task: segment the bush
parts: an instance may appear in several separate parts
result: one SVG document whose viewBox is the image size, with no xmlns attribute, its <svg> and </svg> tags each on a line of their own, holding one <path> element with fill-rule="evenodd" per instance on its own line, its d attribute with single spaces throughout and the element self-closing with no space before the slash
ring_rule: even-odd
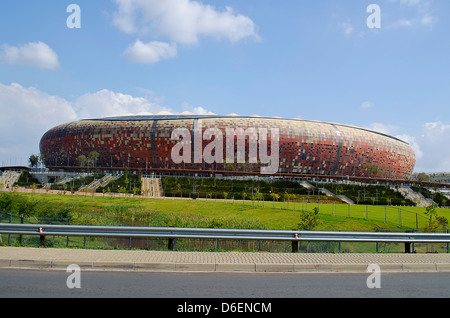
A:
<svg viewBox="0 0 450 318">
<path fill-rule="evenodd" d="M 321 222 L 319 218 L 318 217 L 319 211 L 318 207 L 316 207 L 311 211 L 302 211 L 301 213 L 299 226 L 299 230 L 307 231 L 311 231 L 315 229 L 317 226 L 321 224 Z"/>
<path fill-rule="evenodd" d="M 30 186 L 34 184 L 39 184 L 39 182 L 27 171 L 23 171 L 15 184 L 21 187 L 26 187 Z"/>
<path fill-rule="evenodd" d="M 141 176 L 137 174 L 133 174 L 125 173 L 119 179 L 112 181 L 107 185 L 105 187 L 101 187 L 97 188 L 96 192 L 100 193 L 105 192 L 120 193 L 137 194 L 141 194 L 141 189 L 142 185 Z"/>
<path fill-rule="evenodd" d="M 45 218 L 67 218 L 69 214 L 70 209 L 62 206 L 52 204 L 46 201 L 40 201 L 34 200 L 24 196 L 19 195 L 15 193 L 0 193 L 0 211 L 21 216 L 29 216 Z"/>
</svg>

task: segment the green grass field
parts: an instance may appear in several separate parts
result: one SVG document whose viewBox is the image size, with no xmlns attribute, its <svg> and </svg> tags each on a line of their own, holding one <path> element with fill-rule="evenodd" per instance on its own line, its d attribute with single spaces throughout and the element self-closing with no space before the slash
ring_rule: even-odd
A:
<svg viewBox="0 0 450 318">
<path fill-rule="evenodd" d="M 368 205 L 324 204 L 300 202 L 264 202 L 236 200 L 197 200 L 173 198 L 156 199 L 132 197 L 90 196 L 42 194 L 25 194 L 15 193 L 9 195 L 21 202 L 26 201 L 29 206 L 38 206 L 42 204 L 48 208 L 63 208 L 71 224 L 87 224 L 114 225 L 119 224 L 153 226 L 210 227 L 227 228 L 244 228 L 289 230 L 298 229 L 301 210 L 319 208 L 321 224 L 315 229 L 321 231 L 400 231 L 423 228 L 427 221 L 424 208 L 414 207 L 372 206 Z M 353 243 L 342 248 L 347 251 L 358 251 L 375 250 L 374 243 Z M 0 210 L 18 215 L 19 207 L 14 210 L 14 204 L 10 204 L 8 212 L 0 204 Z M 437 209 L 439 215 L 450 219 L 450 209 Z M 401 244 L 395 248 L 387 247 L 390 252 L 403 249 Z M 33 222 L 37 222 L 38 218 L 28 218 Z M 48 213 L 44 217 L 52 217 Z M 82 244 L 79 240 L 78 246 Z"/>
<path fill-rule="evenodd" d="M 23 194 L 15 193 L 14 195 L 22 197 L 35 204 L 44 203 L 52 207 L 67 208 L 70 217 L 82 215 L 101 216 L 125 214 L 140 216 L 153 212 L 167 213 L 173 215 L 199 217 L 220 219 L 226 218 L 244 221 L 254 220 L 261 224 L 268 229 L 293 229 L 297 228 L 300 210 L 312 210 L 315 206 L 319 208 L 322 223 L 316 230 L 366 231 L 383 228 L 390 229 L 404 228 L 409 229 L 423 228 L 427 221 L 425 208 L 417 207 L 384 206 L 310 203 L 302 202 L 283 202 L 239 200 L 197 200 L 173 198 L 158 199 L 130 197 L 92 196 L 88 195 L 84 196 L 44 194 Z M 450 219 L 450 209 L 437 209 L 439 215 Z"/>
</svg>

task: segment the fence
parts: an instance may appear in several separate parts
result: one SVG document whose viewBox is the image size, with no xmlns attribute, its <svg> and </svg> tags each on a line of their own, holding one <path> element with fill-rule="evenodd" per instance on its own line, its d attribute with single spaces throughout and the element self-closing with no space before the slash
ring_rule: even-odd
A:
<svg viewBox="0 0 450 318">
<path fill-rule="evenodd" d="M 199 193 L 196 197 L 197 200 L 205 200 L 219 202 L 227 202 L 237 205 L 250 206 L 253 208 L 269 208 L 296 211 L 307 211 L 315 208 L 319 208 L 319 214 L 325 215 L 364 219 L 365 220 L 379 221 L 385 223 L 389 222 L 398 225 L 398 227 L 406 227 L 418 230 L 425 227 L 429 223 L 430 219 L 426 216 L 414 211 L 409 211 L 408 206 L 380 205 L 358 205 L 329 202 L 326 197 L 313 200 L 287 200 L 278 201 L 274 200 L 270 201 L 260 200 L 254 200 L 217 198 L 206 195 L 202 197 Z M 175 196 L 173 192 L 171 196 L 166 197 L 166 199 L 192 199 L 189 197 Z M 442 224 L 445 231 L 447 225 Z"/>
<path fill-rule="evenodd" d="M 102 237 L 124 237 L 129 239 L 136 238 L 157 238 L 168 239 L 168 250 L 175 250 L 175 239 L 211 239 L 218 240 L 223 239 L 227 240 L 278 241 L 286 241 L 291 242 L 293 252 L 299 251 L 299 242 L 373 242 L 377 243 L 384 242 L 405 243 L 405 253 L 411 253 L 411 244 L 422 243 L 445 243 L 449 253 L 450 233 L 409 233 L 401 232 L 397 233 L 379 232 L 347 232 L 325 231 L 248 230 L 230 229 L 181 228 L 159 227 L 143 227 L 68 225 L 28 224 L 0 223 L 0 233 L 9 234 L 40 236 L 41 243 L 45 241 L 46 235 L 57 236 L 70 236 L 85 237 L 89 236 Z"/>
<path fill-rule="evenodd" d="M 405 207 L 335 204 L 312 203 L 305 200 L 301 202 L 291 201 L 278 202 L 274 201 L 240 200 L 230 200 L 218 199 L 217 202 L 227 202 L 231 204 L 241 204 L 253 207 L 268 207 L 294 211 L 309 210 L 318 207 L 321 215 L 350 218 L 358 218 L 368 220 L 376 220 L 384 222 L 393 222 L 400 227 L 409 227 L 401 231 L 419 232 L 429 222 L 428 218 L 416 212 L 408 211 Z M 173 244 L 176 249 L 192 251 L 230 250 L 247 251 L 288 252 L 292 249 L 290 242 L 275 240 L 247 240 L 223 238 L 175 238 Z M 60 236 L 53 236 L 53 241 L 47 240 L 47 245 L 86 248 L 136 248 L 163 250 L 167 249 L 167 241 L 161 238 L 83 237 L 68 236 L 64 238 Z M 299 243 L 299 250 L 307 252 L 353 252 L 357 253 L 376 252 L 403 252 L 402 244 L 395 242 L 372 243 L 368 242 L 356 242 L 304 241 Z M 19 216 L 0 212 L 0 223 L 39 224 L 71 224 L 71 219 L 40 218 Z M 416 242 L 412 244 L 413 251 L 424 252 L 448 252 L 448 243 L 422 243 Z M 26 238 L 21 234 L 14 235 L 8 234 L 8 246 L 13 243 L 22 245 L 27 244 L 36 245 L 42 243 L 36 237 Z M 105 217 L 109 220 L 100 220 L 98 224 L 115 225 L 130 225 L 130 223 L 122 223 L 120 217 L 111 216 Z M 132 225 L 148 225 L 145 222 Z M 442 232 L 447 233 L 447 229 L 443 227 Z M 393 231 L 392 229 L 386 229 L 382 232 Z"/>
<path fill-rule="evenodd" d="M 70 219 L 64 218 L 48 218 L 28 217 L 11 214 L 0 211 L 0 223 L 4 223 L 6 222 L 10 224 L 36 224 L 40 223 L 51 224 L 65 224 L 70 225 Z M 21 234 L 18 237 L 18 242 L 21 246 L 24 242 L 24 238 Z M 8 245 L 11 245 L 12 240 L 11 233 L 8 236 Z M 69 241 L 69 236 L 66 239 L 66 244 L 68 247 Z M 0 238 L 0 243 L 3 243 L 1 237 Z"/>
</svg>

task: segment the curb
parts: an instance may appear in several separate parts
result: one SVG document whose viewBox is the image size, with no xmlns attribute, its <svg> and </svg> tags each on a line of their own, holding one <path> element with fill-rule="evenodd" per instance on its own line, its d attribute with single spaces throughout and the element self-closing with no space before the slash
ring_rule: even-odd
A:
<svg viewBox="0 0 450 318">
<path fill-rule="evenodd" d="M 156 272 L 215 272 L 270 273 L 367 273 L 368 264 L 274 264 L 252 263 L 247 264 L 215 263 L 156 263 L 124 262 L 82 261 L 56 260 L 34 260 L 0 259 L 0 268 L 27 269 L 66 270 L 69 265 L 75 264 L 79 266 L 81 270 L 94 270 Z M 431 263 L 427 264 L 407 263 L 393 263 L 391 264 L 379 264 L 381 272 L 389 273 L 434 272 L 450 272 L 450 264 L 444 263 Z"/>
</svg>

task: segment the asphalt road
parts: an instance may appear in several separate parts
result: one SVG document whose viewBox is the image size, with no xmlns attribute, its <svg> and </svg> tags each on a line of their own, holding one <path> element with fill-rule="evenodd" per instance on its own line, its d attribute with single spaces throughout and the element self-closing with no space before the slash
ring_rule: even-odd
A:
<svg viewBox="0 0 450 318">
<path fill-rule="evenodd" d="M 77 277 L 74 276 L 76 272 L 69 273 L 65 271 L 49 270 L 0 269 L 0 298 L 112 298 L 116 297 L 127 298 L 178 298 L 183 301 L 187 298 L 238 298 L 255 299 L 288 298 L 400 298 L 446 298 L 450 297 L 450 273 L 381 273 L 379 278 L 380 288 L 367 288 L 368 273 L 345 273 L 309 274 L 291 273 L 287 274 L 265 273 L 192 273 L 136 272 L 81 271 Z M 68 288 L 67 280 L 77 288 Z"/>
</svg>

